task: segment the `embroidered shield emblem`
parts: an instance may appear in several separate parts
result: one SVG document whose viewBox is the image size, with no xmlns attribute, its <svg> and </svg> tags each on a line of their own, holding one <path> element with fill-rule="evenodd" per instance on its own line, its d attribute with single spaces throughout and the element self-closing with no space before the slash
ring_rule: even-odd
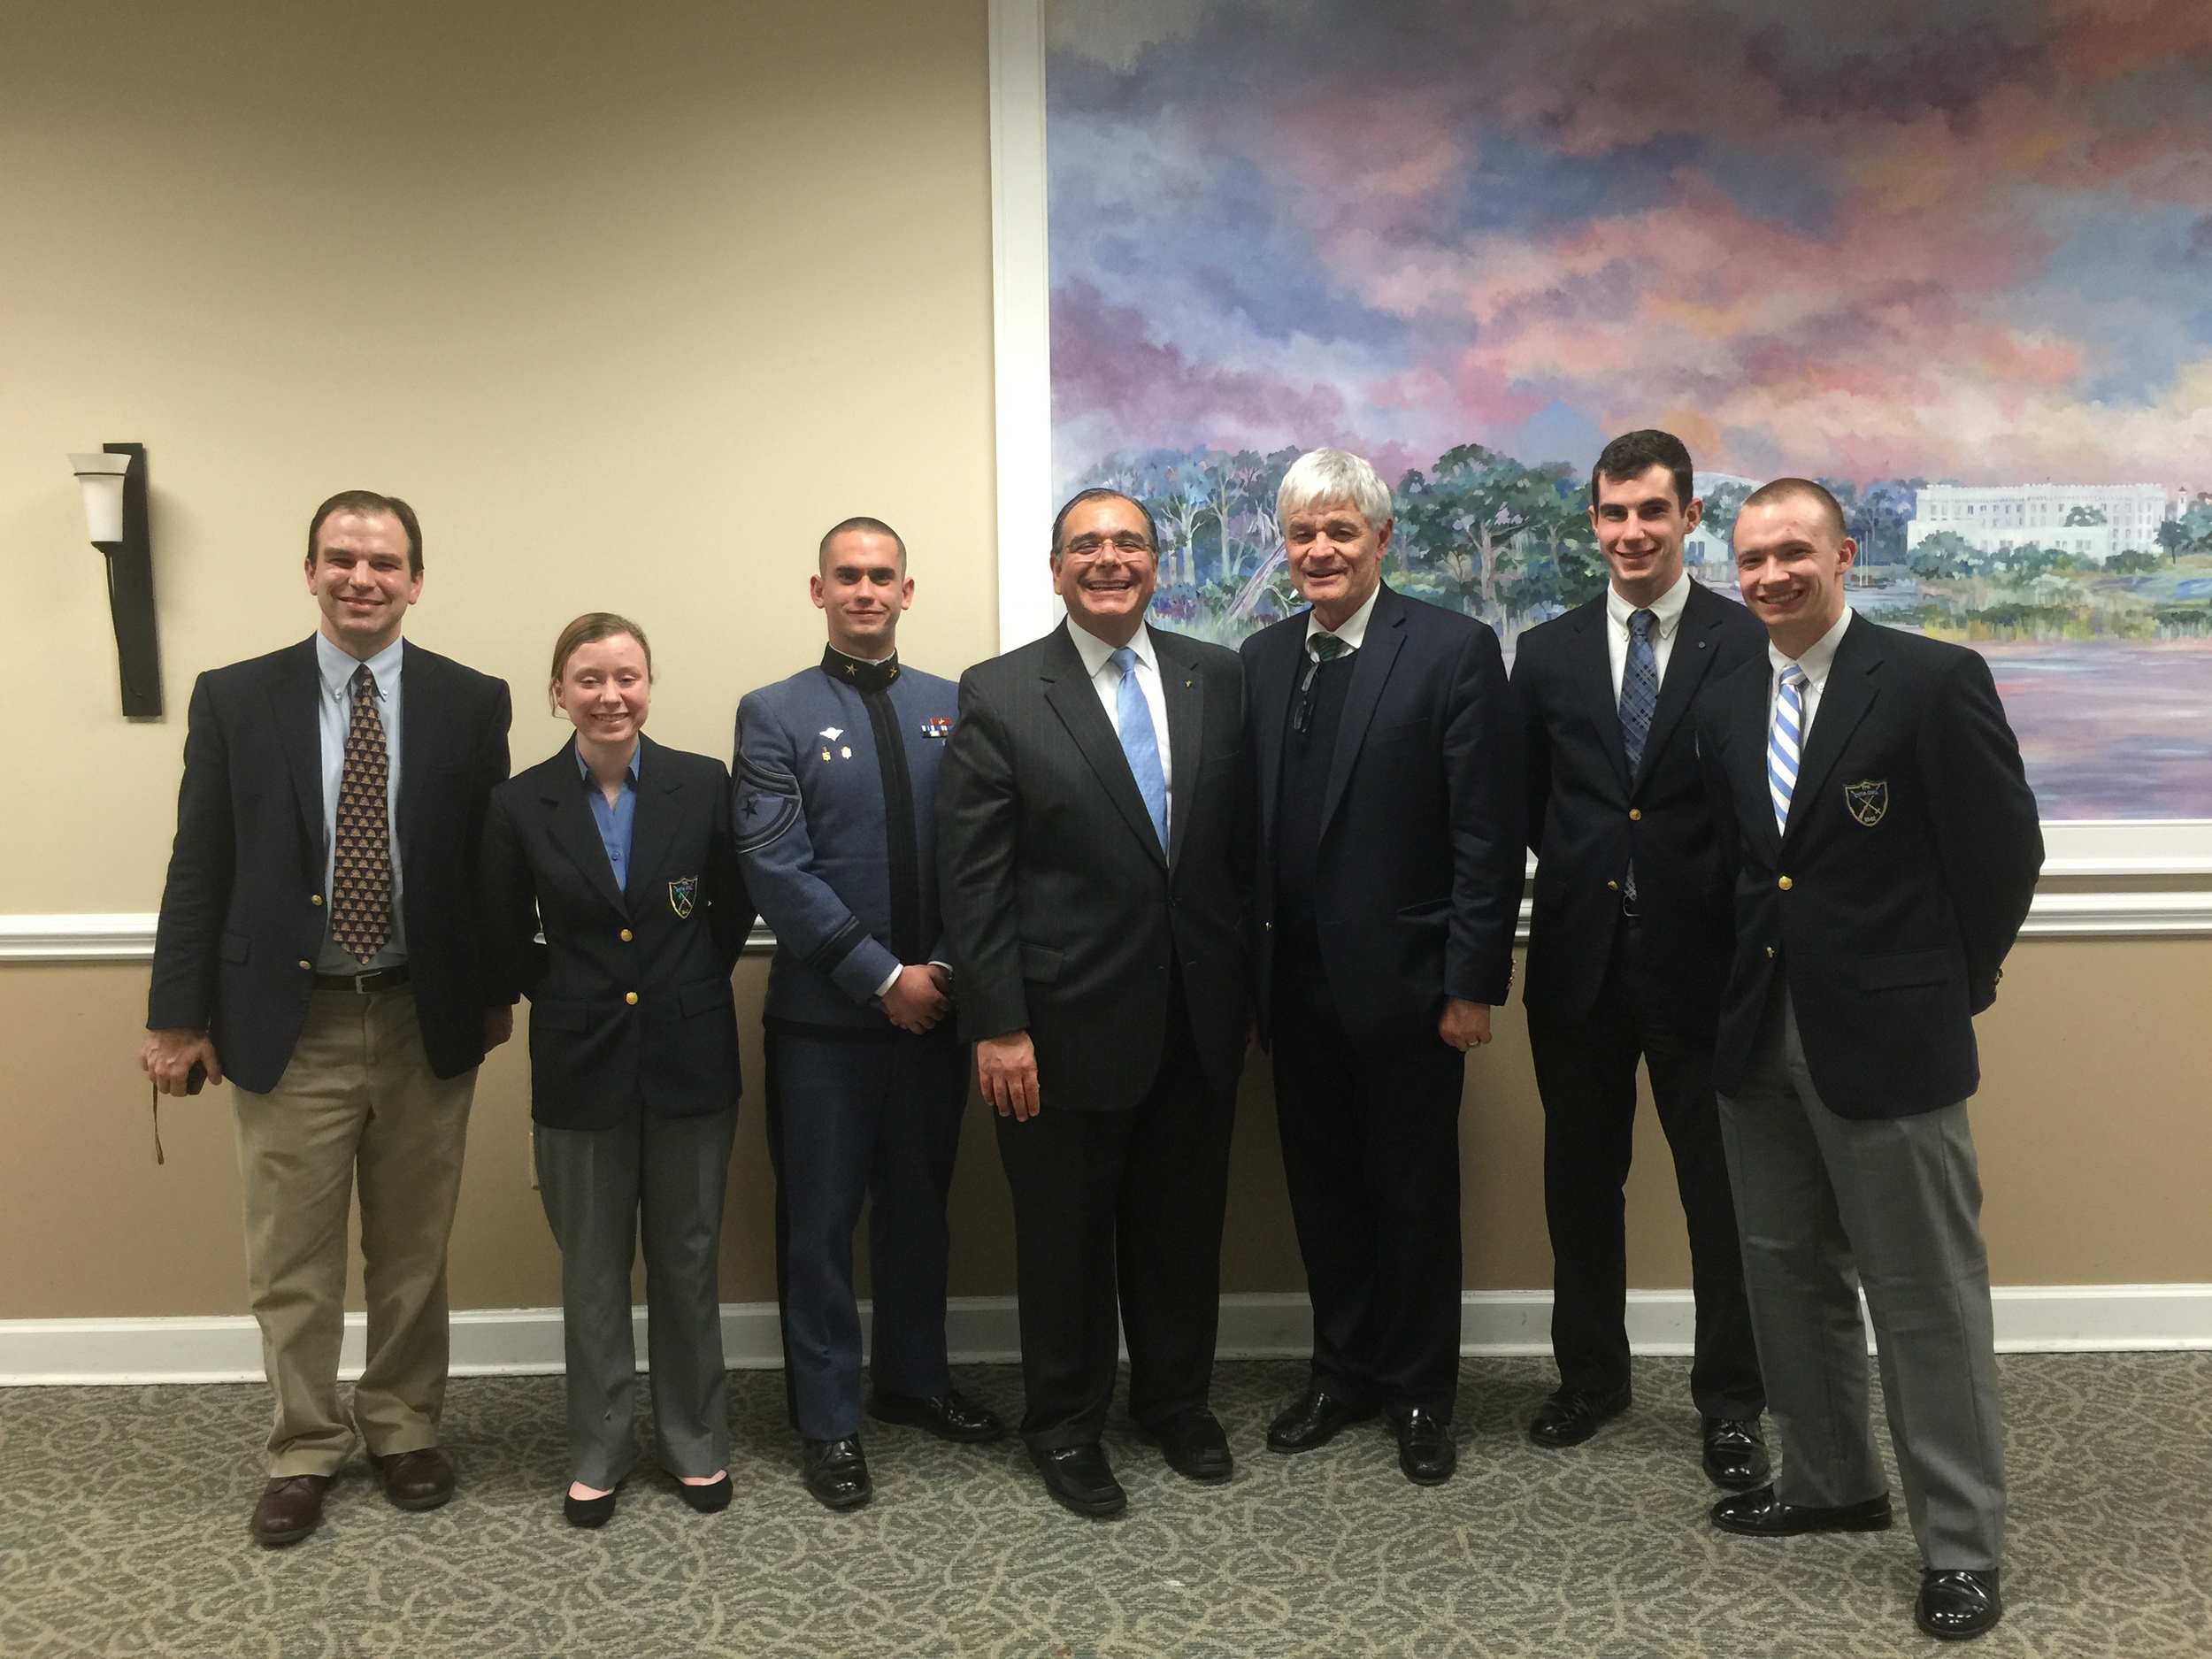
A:
<svg viewBox="0 0 2212 1659">
<path fill-rule="evenodd" d="M 692 876 L 671 880 L 668 885 L 669 897 L 672 910 L 680 919 L 687 919 L 693 912 L 699 883 L 699 877 Z"/>
<path fill-rule="evenodd" d="M 1845 787 L 1847 803 L 1854 818 L 1863 826 L 1871 827 L 1878 824 L 1885 815 L 1889 802 L 1886 780 L 1877 780 L 1849 784 Z"/>
</svg>

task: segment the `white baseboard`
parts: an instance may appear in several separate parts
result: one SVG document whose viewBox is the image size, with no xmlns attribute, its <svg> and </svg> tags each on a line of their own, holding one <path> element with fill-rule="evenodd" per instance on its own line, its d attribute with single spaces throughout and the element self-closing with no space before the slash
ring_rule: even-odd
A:
<svg viewBox="0 0 2212 1659">
<path fill-rule="evenodd" d="M 178 1384 L 257 1381 L 263 1377 L 257 1328 L 247 1317 L 0 1320 L 0 1386 Z M 2212 1349 L 2212 1284 L 2000 1287 L 1993 1294 L 1998 1348 L 2008 1352 Z M 466 1310 L 452 1315 L 452 1372 L 463 1376 L 560 1373 L 563 1368 L 561 1314 L 558 1309 Z M 1308 1301 L 1301 1293 L 1256 1293 L 1224 1296 L 1217 1350 L 1223 1358 L 1295 1358 L 1309 1352 L 1312 1327 Z M 1462 1352 L 1474 1356 L 1541 1356 L 1549 1353 L 1550 1294 L 1539 1291 L 1467 1292 L 1463 1300 Z M 1004 1363 L 1019 1358 L 1015 1306 L 1011 1297 L 956 1298 L 949 1311 L 949 1346 L 956 1363 Z M 1687 1290 L 1631 1292 L 1627 1323 L 1632 1349 L 1645 1355 L 1687 1355 L 1692 1351 L 1693 1303 Z M 726 1355 L 734 1369 L 774 1369 L 782 1363 L 775 1304 L 743 1302 L 721 1309 Z M 341 1361 L 341 1376 L 357 1377 L 363 1359 L 364 1316 L 349 1314 Z M 645 1356 L 644 1311 L 636 1310 L 638 1354 Z"/>
</svg>

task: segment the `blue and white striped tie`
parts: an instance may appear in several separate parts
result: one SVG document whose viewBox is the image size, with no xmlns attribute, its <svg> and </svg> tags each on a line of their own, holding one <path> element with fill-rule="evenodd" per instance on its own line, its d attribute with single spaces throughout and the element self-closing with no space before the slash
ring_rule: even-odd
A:
<svg viewBox="0 0 2212 1659">
<path fill-rule="evenodd" d="M 1768 767 L 1770 784 L 1778 833 L 1785 832 L 1800 764 L 1803 717 L 1801 688 L 1809 680 L 1801 667 L 1793 663 L 1781 672 L 1770 741 Z"/>
</svg>

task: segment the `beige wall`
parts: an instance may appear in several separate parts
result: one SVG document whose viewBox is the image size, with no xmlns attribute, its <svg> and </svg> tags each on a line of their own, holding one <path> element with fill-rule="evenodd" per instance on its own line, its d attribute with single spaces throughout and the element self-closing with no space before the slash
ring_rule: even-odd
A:
<svg viewBox="0 0 2212 1659">
<path fill-rule="evenodd" d="M 987 58 L 983 0 L 551 6 L 532 4 L 110 6 L 88 43 L 83 13 L 13 7 L 0 73 L 0 537 L 14 610 L 8 747 L 23 805 L 0 817 L 0 912 L 151 910 L 157 902 L 192 675 L 306 635 L 313 616 L 296 574 L 306 515 L 325 494 L 357 484 L 406 495 L 424 517 L 430 577 L 412 634 L 518 687 L 517 761 L 535 760 L 562 736 L 534 696 L 552 634 L 580 609 L 621 609 L 652 630 L 662 670 L 655 734 L 720 754 L 738 694 L 812 659 L 820 633 L 802 587 L 818 529 L 853 511 L 887 517 L 911 541 L 921 594 L 902 641 L 913 660 L 949 672 L 994 649 Z M 2212 942 L 2025 945 L 1983 1031 L 1990 1078 L 1978 1112 L 1996 1276 L 2009 1283 L 2212 1280 L 2212 1154 L 2190 1048 Z M 0 966 L 0 1317 L 242 1311 L 237 1194 L 224 1090 L 164 1110 L 167 1166 L 153 1166 L 145 1082 L 134 1068 L 143 966 Z M 150 445 L 169 719 L 134 725 L 119 718 L 104 591 L 62 454 L 118 438 Z M 1540 1118 L 1516 1009 L 1471 1070 L 1465 1156 L 1469 1285 L 1544 1286 Z M 546 1305 L 557 1299 L 555 1256 L 528 1181 L 526 1072 L 514 1046 L 485 1068 L 453 1260 L 457 1306 Z M 1226 1269 L 1233 1289 L 1299 1284 L 1263 1078 L 1253 1075 L 1242 1102 Z M 1010 1289 L 1007 1211 L 987 1120 L 972 1116 L 956 1194 L 955 1288 L 973 1294 Z M 756 1093 L 743 1118 L 725 1270 L 730 1300 L 770 1296 L 767 1179 Z M 1647 1132 L 1630 1193 L 1635 1282 L 1687 1281 L 1663 1151 Z M 764 964 L 740 969 L 749 1077 L 759 1078 L 757 1011 Z"/>
</svg>

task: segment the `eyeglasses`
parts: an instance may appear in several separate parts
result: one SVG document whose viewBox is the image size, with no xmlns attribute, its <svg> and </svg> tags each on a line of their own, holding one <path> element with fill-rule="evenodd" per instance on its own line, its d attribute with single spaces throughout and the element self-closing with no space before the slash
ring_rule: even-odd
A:
<svg viewBox="0 0 2212 1659">
<path fill-rule="evenodd" d="M 1095 557 L 1109 547 L 1125 557 L 1153 554 L 1156 549 L 1149 539 L 1134 533 L 1124 533 L 1110 536 L 1084 535 L 1066 543 L 1062 550 L 1063 555 L 1086 558 Z"/>
</svg>

